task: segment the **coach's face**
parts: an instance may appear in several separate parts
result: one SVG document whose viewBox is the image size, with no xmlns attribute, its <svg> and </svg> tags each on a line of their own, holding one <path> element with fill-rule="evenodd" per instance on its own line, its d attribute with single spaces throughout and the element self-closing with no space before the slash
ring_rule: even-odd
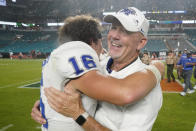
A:
<svg viewBox="0 0 196 131">
<path fill-rule="evenodd" d="M 113 61 L 117 61 L 121 63 L 128 62 L 130 62 L 137 57 L 139 53 L 138 50 L 140 50 L 146 43 L 147 42 L 146 38 L 144 43 L 143 38 L 144 38 L 143 35 L 139 32 L 130 32 L 126 31 L 124 27 L 118 22 L 114 22 L 113 24 L 112 22 L 112 26 L 108 34 L 108 43 L 109 55 L 115 60 Z"/>
</svg>

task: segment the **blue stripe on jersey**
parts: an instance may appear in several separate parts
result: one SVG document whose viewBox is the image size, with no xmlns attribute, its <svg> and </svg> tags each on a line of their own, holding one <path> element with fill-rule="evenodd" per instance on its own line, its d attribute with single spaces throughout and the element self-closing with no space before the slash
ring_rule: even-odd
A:
<svg viewBox="0 0 196 131">
<path fill-rule="evenodd" d="M 40 76 L 42 76 L 40 81 L 40 85 L 42 88 L 43 84 L 43 72 L 42 75 Z M 41 89 L 41 88 L 40 87 L 40 89 Z"/>
<path fill-rule="evenodd" d="M 108 73 L 111 73 L 112 72 L 111 67 L 113 63 L 113 59 L 111 57 L 108 61 L 107 66 L 106 64 L 106 69 Z"/>
<path fill-rule="evenodd" d="M 48 122 L 45 116 L 45 107 L 42 101 L 41 96 L 40 98 L 40 107 L 43 118 L 46 120 L 46 124 L 43 124 L 43 128 L 44 127 L 48 129 Z"/>
<path fill-rule="evenodd" d="M 113 59 L 111 58 L 110 58 L 107 63 L 106 68 L 107 72 L 110 74 L 112 71 L 111 67 L 113 63 Z M 124 69 L 125 68 L 135 62 L 138 58 L 137 56 L 136 58 L 127 65 L 125 66 L 121 69 L 120 70 Z"/>
<path fill-rule="evenodd" d="M 41 113 L 43 117 L 46 121 L 46 124 L 43 124 L 43 128 L 44 127 L 48 129 L 48 122 L 45 116 L 45 107 L 42 101 L 41 94 L 40 93 L 40 104 Z M 43 72 L 41 78 L 40 83 L 40 87 L 41 85 L 40 92 L 41 93 L 41 87 L 42 89 L 43 87 Z"/>
<path fill-rule="evenodd" d="M 43 60 L 42 65 L 42 67 L 46 65 L 48 62 L 50 57 L 50 55 L 47 59 Z"/>
</svg>

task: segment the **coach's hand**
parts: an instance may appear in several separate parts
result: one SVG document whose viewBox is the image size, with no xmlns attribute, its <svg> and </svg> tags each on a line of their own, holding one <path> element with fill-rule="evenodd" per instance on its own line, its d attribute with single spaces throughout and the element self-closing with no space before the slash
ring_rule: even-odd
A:
<svg viewBox="0 0 196 131">
<path fill-rule="evenodd" d="M 31 115 L 32 119 L 34 119 L 37 123 L 41 124 L 45 124 L 46 122 L 46 121 L 42 116 L 41 112 L 40 111 L 40 107 L 39 109 L 40 105 L 40 100 L 37 100 L 34 105 L 32 109 Z"/>
<path fill-rule="evenodd" d="M 80 97 L 80 93 L 74 89 L 70 87 L 67 85 L 65 88 L 64 92 L 62 92 L 54 88 L 50 87 L 51 88 L 46 88 L 44 89 L 45 93 L 46 96 L 49 104 L 53 109 L 62 114 L 68 117 L 73 117 L 71 118 L 75 119 L 81 114 L 84 112 L 85 112 L 83 107 L 82 106 L 82 105 Z"/>
</svg>

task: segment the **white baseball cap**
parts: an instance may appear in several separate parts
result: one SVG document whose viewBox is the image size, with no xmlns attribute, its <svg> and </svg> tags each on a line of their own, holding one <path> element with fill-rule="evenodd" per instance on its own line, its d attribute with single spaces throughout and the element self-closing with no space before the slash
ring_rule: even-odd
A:
<svg viewBox="0 0 196 131">
<path fill-rule="evenodd" d="M 141 32 L 146 38 L 147 36 L 148 31 L 149 27 L 149 22 L 145 17 L 143 13 L 141 11 L 134 7 L 129 7 L 124 9 L 123 9 L 114 14 L 107 15 L 104 17 L 104 21 L 108 23 L 112 23 L 115 19 L 116 18 L 122 25 L 127 31 L 134 32 Z"/>
</svg>

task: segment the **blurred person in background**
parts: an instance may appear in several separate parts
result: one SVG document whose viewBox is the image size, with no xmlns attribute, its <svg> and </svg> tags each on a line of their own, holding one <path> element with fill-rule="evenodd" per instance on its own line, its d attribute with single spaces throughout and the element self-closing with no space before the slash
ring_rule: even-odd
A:
<svg viewBox="0 0 196 131">
<path fill-rule="evenodd" d="M 13 52 L 11 51 L 10 50 L 9 54 L 11 61 L 13 58 Z"/>
<path fill-rule="evenodd" d="M 177 71 L 177 77 L 180 81 L 182 77 L 182 66 L 176 67 L 178 66 L 175 67 Z M 180 53 L 182 52 L 178 52 L 177 59 L 176 57 L 176 62 L 177 64 L 180 60 L 182 54 Z"/>
<path fill-rule="evenodd" d="M 37 51 L 33 50 L 29 53 L 31 54 L 31 58 L 34 59 L 38 56 L 36 56 L 36 52 Z"/>
<path fill-rule="evenodd" d="M 153 60 L 156 60 L 157 58 L 157 56 L 155 52 L 153 52 L 151 56 L 152 61 Z"/>
<path fill-rule="evenodd" d="M 194 52 L 192 55 L 192 57 L 194 62 L 192 63 L 187 63 L 187 65 L 191 65 L 194 66 L 193 73 L 194 81 L 196 81 L 196 57 Z M 193 88 L 194 89 L 196 89 L 196 83 L 196 82 L 194 83 L 195 85 Z"/>
<path fill-rule="evenodd" d="M 147 52 L 144 52 L 143 57 L 141 59 L 144 64 L 149 65 L 151 61 L 151 60 Z"/>
<path fill-rule="evenodd" d="M 21 59 L 23 58 L 23 53 L 21 51 L 18 55 L 18 58 Z"/>
<path fill-rule="evenodd" d="M 176 64 L 176 57 L 175 57 L 173 52 L 171 51 L 169 51 L 167 57 L 166 57 L 167 71 L 167 76 L 168 82 L 171 82 L 171 76 L 173 80 L 173 82 L 175 82 L 175 78 L 173 72 L 174 67 Z"/>
<path fill-rule="evenodd" d="M 182 70 L 181 73 L 181 77 L 183 78 L 184 82 L 183 84 L 182 82 L 182 87 L 185 88 L 185 81 L 184 74 L 183 65 L 179 65 L 176 67 Z M 180 59 L 185 59 L 187 56 L 188 50 L 186 49 L 185 48 L 178 62 L 179 64 Z"/>
<path fill-rule="evenodd" d="M 177 65 L 182 65 L 183 69 L 183 73 L 184 77 L 185 88 L 184 88 L 183 92 L 180 93 L 180 95 L 185 96 L 187 92 L 188 93 L 191 94 L 195 92 L 193 88 L 192 89 L 191 79 L 193 71 L 193 65 L 191 65 L 195 62 L 193 58 L 191 57 L 191 53 L 186 50 L 185 52 L 186 54 L 187 55 L 183 54 L 180 60 Z M 189 89 L 188 91 L 186 90 Z"/>
</svg>

